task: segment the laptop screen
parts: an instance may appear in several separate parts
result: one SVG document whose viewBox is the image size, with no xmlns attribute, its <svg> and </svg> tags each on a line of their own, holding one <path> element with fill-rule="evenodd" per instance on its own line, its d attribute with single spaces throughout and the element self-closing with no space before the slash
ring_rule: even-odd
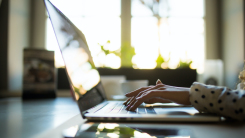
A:
<svg viewBox="0 0 245 138">
<path fill-rule="evenodd" d="M 44 0 L 49 16 L 51 22 L 55 33 L 58 44 L 62 54 L 71 88 L 79 105 L 81 111 L 86 110 L 100 103 L 104 100 L 104 92 L 102 86 L 100 82 L 100 76 L 95 66 L 89 49 L 84 35 L 71 21 L 48 0 Z"/>
</svg>

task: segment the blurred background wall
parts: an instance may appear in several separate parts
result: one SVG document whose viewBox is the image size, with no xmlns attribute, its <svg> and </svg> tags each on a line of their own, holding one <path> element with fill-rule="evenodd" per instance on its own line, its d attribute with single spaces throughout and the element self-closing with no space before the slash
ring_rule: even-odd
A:
<svg viewBox="0 0 245 138">
<path fill-rule="evenodd" d="M 206 0 L 206 8 L 205 6 L 206 14 L 206 54 L 206 59 L 221 59 L 223 62 L 223 85 L 227 86 L 234 89 L 239 81 L 237 76 L 243 68 L 245 56 L 244 51 L 245 51 L 244 46 L 244 0 Z"/>
<path fill-rule="evenodd" d="M 23 49 L 30 47 L 41 48 L 45 48 L 45 27 L 46 11 L 44 6 L 43 1 L 39 0 L 2 0 L 2 3 L 0 7 L 0 14 L 1 23 L 0 21 L 1 32 L 0 45 L 1 45 L 0 49 L 1 55 L 1 69 L 0 78 L 1 82 L 0 87 L 1 90 L 6 90 L 14 92 L 20 92 L 22 88 L 22 84 L 23 60 Z"/>
<path fill-rule="evenodd" d="M 224 62 L 224 78 L 225 76 L 224 84 L 231 88 L 234 88 L 237 83 L 237 75 L 242 69 L 242 65 L 243 67 L 245 52 L 244 45 L 244 2 L 243 0 L 223 0 L 222 3 L 222 22 L 221 20 L 222 26 L 221 32 L 222 38 L 222 59 Z"/>
<path fill-rule="evenodd" d="M 23 48 L 28 47 L 31 45 L 29 44 L 30 38 L 30 13 L 31 15 L 30 8 L 30 0 L 11 0 L 7 2 L 9 2 L 8 29 L 8 45 L 7 50 L 8 48 L 7 54 L 8 52 L 7 60 L 8 64 L 7 68 L 8 72 L 8 90 L 13 91 L 20 90 L 22 87 L 22 68 L 23 61 L 22 63 L 23 52 Z"/>
</svg>

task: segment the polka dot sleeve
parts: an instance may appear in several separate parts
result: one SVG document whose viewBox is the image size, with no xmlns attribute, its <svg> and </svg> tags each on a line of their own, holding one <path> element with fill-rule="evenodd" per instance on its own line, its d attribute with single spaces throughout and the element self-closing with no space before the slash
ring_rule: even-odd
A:
<svg viewBox="0 0 245 138">
<path fill-rule="evenodd" d="M 245 90 L 239 90 L 241 89 L 233 90 L 232 90 L 226 87 L 215 86 L 202 84 L 203 83 L 194 82 L 191 87 L 190 90 L 190 101 L 193 106 L 200 112 L 203 112 L 214 113 L 225 117 L 234 119 L 239 120 L 244 120 L 245 118 Z"/>
</svg>

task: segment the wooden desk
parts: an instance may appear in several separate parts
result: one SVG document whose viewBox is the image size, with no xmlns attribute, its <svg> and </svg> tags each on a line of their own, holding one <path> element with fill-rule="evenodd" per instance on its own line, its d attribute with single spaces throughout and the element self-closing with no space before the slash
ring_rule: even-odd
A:
<svg viewBox="0 0 245 138">
<path fill-rule="evenodd" d="M 75 101 L 74 102 L 70 96 L 66 98 L 47 99 L 43 100 L 34 100 L 24 101 L 20 98 L 10 98 L 0 99 L 0 138 L 14 138 L 21 137 L 25 138 L 29 137 L 33 137 L 48 130 L 56 128 L 71 118 L 79 114 L 80 113 Z"/>
</svg>

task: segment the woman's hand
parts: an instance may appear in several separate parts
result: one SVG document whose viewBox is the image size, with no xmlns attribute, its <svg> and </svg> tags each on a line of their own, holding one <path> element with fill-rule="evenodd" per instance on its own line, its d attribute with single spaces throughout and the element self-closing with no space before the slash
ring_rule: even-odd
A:
<svg viewBox="0 0 245 138">
<path fill-rule="evenodd" d="M 151 90 L 160 88 L 161 87 L 165 85 L 159 80 L 157 80 L 156 85 L 157 86 L 152 86 L 142 87 L 134 91 L 130 92 L 125 95 L 126 97 L 130 97 L 124 102 L 124 105 L 128 105 L 134 101 L 135 101 L 135 99 L 136 97 L 141 95 L 146 92 Z M 171 101 L 156 97 L 149 99 L 144 101 L 144 102 L 149 104 L 154 103 L 170 103 Z"/>
<path fill-rule="evenodd" d="M 189 88 L 181 87 L 170 86 L 168 85 L 162 84 L 160 80 L 158 80 L 156 85 L 154 86 L 150 86 L 141 88 L 134 91 L 126 94 L 125 96 L 130 97 L 123 103 L 128 106 L 127 107 L 126 109 L 129 110 L 134 111 L 138 106 L 144 102 L 147 103 L 165 103 L 174 102 L 179 104 L 190 105 L 189 96 Z"/>
</svg>

